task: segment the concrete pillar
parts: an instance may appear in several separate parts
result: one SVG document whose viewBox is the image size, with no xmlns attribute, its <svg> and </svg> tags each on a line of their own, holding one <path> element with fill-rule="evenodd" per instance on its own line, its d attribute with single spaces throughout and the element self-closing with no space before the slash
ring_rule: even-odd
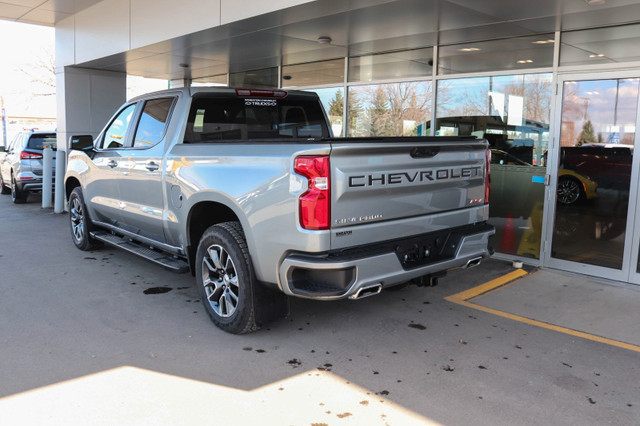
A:
<svg viewBox="0 0 640 426">
<path fill-rule="evenodd" d="M 64 175 L 68 150 L 69 136 L 90 134 L 95 138 L 116 111 L 126 100 L 126 74 L 119 72 L 104 71 L 67 66 L 57 70 L 56 78 L 57 84 L 57 160 L 61 159 L 56 164 L 54 213 L 62 213 L 64 209 Z"/>
</svg>

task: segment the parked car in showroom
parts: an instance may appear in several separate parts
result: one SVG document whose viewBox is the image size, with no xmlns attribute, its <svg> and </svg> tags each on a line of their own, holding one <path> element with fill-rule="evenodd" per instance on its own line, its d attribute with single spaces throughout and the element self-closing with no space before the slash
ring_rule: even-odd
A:
<svg viewBox="0 0 640 426">
<path fill-rule="evenodd" d="M 598 197 L 597 191 L 598 183 L 589 177 L 563 165 L 558 171 L 557 199 L 560 204 L 568 205 L 583 201 L 594 199 Z M 492 164 L 501 165 L 512 165 L 519 166 L 536 167 L 502 150 L 492 149 Z"/>
<path fill-rule="evenodd" d="M 28 193 L 42 191 L 43 167 L 43 150 L 48 147 L 52 149 L 54 160 L 56 153 L 56 133 L 43 131 L 19 132 L 10 143 L 4 156 L 0 161 L 0 193 L 5 194 L 11 194 L 13 202 L 17 204 L 26 202 Z M 55 160 L 52 166 L 55 173 Z"/>
</svg>

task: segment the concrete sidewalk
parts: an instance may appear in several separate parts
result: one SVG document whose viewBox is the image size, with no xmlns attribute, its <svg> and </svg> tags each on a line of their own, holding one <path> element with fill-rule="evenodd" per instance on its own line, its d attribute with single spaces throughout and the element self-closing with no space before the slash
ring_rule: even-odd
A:
<svg viewBox="0 0 640 426">
<path fill-rule="evenodd" d="M 517 315 L 534 320 L 634 345 L 640 347 L 640 286 L 618 283 L 550 269 L 534 272 L 486 295 L 475 298 L 471 302 L 478 305 Z"/>
</svg>

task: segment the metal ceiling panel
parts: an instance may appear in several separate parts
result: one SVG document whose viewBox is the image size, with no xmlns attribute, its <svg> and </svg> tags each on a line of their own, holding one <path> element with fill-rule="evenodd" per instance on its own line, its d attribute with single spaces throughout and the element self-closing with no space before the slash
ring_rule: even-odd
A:
<svg viewBox="0 0 640 426">
<path fill-rule="evenodd" d="M 176 57 L 190 65 L 188 70 L 192 77 L 262 68 L 327 60 L 337 58 L 428 47 L 438 44 L 442 46 L 551 33 L 557 30 L 575 29 L 640 21 L 640 0 L 608 0 L 601 6 L 588 5 L 584 0 L 358 0 L 318 0 L 308 3 L 197 32 L 137 49 L 125 55 L 114 55 L 81 66 L 105 67 L 164 78 L 182 78 L 186 69 L 177 69 Z M 67 12 L 71 7 L 82 8 L 98 1 L 49 0 L 39 7 Z M 466 58 L 459 56 L 451 59 L 452 68 L 470 69 Z M 330 44 L 318 44 L 319 36 L 331 37 Z M 602 36 L 588 35 L 595 38 Z"/>
<path fill-rule="evenodd" d="M 554 16 L 561 11 L 563 1 L 551 0 L 522 1 L 506 0 L 448 0 L 448 2 L 483 15 L 490 16 L 500 21 L 504 21 L 527 20 L 542 17 Z M 578 3 L 585 4 L 585 1 L 573 2 Z"/>
<path fill-rule="evenodd" d="M 52 26 L 57 22 L 72 15 L 70 14 L 46 10 L 38 8 L 32 10 L 21 17 L 20 22 L 39 24 L 39 25 Z"/>
<path fill-rule="evenodd" d="M 16 20 L 30 11 L 31 9 L 30 7 L 17 5 L 12 4 L 0 3 L 0 19 L 7 20 Z"/>
</svg>

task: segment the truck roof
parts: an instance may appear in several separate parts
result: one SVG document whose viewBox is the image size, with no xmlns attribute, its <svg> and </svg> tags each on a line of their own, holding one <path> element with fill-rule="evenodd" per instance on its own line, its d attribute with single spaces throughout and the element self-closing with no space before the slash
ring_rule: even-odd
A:
<svg viewBox="0 0 640 426">
<path fill-rule="evenodd" d="M 289 94 L 293 94 L 301 96 L 317 97 L 317 94 L 313 92 L 296 90 L 290 90 L 274 88 L 268 89 L 259 88 L 213 87 L 183 87 L 179 88 L 175 88 L 152 92 L 137 96 L 129 100 L 129 102 L 137 101 L 151 97 L 155 97 L 172 94 L 180 92 L 187 96 L 192 96 L 199 93 L 236 94 L 236 90 L 246 90 L 260 92 L 266 91 L 283 92 Z M 261 97 L 258 93 L 255 97 Z"/>
</svg>

